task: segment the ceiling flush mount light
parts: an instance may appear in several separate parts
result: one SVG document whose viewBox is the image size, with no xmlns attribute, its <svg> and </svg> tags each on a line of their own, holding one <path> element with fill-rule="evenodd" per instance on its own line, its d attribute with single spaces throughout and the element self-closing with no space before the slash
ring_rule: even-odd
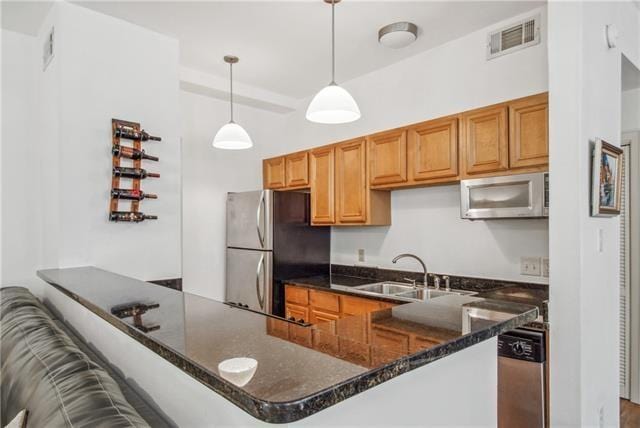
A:
<svg viewBox="0 0 640 428">
<path fill-rule="evenodd" d="M 232 69 L 233 65 L 239 61 L 239 58 L 235 56 L 225 56 L 224 61 L 229 64 L 230 68 L 230 121 L 221 128 L 220 129 L 215 136 L 213 142 L 213 147 L 221 149 L 235 150 L 239 150 L 251 148 L 253 144 L 251 139 L 247 132 L 239 125 L 234 122 L 233 117 L 233 78 Z"/>
<path fill-rule="evenodd" d="M 341 0 L 323 0 L 327 3 L 331 4 L 332 12 L 332 79 L 329 85 L 318 92 L 312 100 L 308 107 L 306 114 L 307 120 L 318 123 L 329 124 L 335 124 L 352 122 L 360 118 L 361 114 L 357 104 L 351 95 L 343 88 L 337 85 L 335 81 L 335 4 Z"/>
<path fill-rule="evenodd" d="M 403 48 L 414 42 L 417 38 L 418 28 L 415 24 L 408 22 L 398 22 L 384 26 L 378 31 L 378 41 L 383 45 L 395 49 Z"/>
</svg>

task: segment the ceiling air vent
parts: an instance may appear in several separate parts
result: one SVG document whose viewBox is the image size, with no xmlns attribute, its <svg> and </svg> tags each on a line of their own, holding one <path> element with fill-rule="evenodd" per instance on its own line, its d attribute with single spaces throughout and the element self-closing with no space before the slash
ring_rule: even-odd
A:
<svg viewBox="0 0 640 428">
<path fill-rule="evenodd" d="M 514 25 L 509 26 L 493 32 L 489 33 L 487 45 L 487 59 L 491 59 L 531 46 L 538 44 L 540 41 L 540 15 L 525 19 Z"/>
</svg>

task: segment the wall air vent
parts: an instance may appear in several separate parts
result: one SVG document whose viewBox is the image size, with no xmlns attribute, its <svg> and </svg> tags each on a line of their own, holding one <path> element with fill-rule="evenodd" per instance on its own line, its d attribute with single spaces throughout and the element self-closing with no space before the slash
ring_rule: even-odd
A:
<svg viewBox="0 0 640 428">
<path fill-rule="evenodd" d="M 538 44 L 540 41 L 540 16 L 536 15 L 488 34 L 487 45 L 487 59 L 492 59 L 531 46 Z"/>
</svg>

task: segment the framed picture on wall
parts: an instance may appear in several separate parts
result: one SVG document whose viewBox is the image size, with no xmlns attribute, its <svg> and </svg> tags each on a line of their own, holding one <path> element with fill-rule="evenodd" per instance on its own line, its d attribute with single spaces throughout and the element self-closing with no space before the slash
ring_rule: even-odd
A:
<svg viewBox="0 0 640 428">
<path fill-rule="evenodd" d="M 599 217 L 608 217 L 615 216 L 620 214 L 621 195 L 621 183 L 623 163 L 623 153 L 621 149 L 600 139 L 596 139 L 594 146 L 592 161 L 592 181 L 591 204 L 591 215 Z"/>
</svg>

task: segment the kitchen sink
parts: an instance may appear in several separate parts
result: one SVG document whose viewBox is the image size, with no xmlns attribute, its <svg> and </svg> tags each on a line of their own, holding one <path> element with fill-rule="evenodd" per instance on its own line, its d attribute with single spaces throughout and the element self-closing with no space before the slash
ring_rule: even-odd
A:
<svg viewBox="0 0 640 428">
<path fill-rule="evenodd" d="M 387 282 L 382 282 L 380 283 L 368 284 L 361 286 L 353 287 L 361 291 L 379 294 L 390 295 L 394 295 L 405 292 L 413 290 L 415 288 L 411 285 Z"/>
<path fill-rule="evenodd" d="M 448 291 L 441 289 L 415 287 L 409 284 L 392 282 L 381 282 L 352 287 L 351 291 L 358 293 L 365 294 L 386 296 L 401 299 L 424 301 L 429 299 L 451 295 L 472 295 L 477 293 L 468 291 L 458 290 L 452 290 Z"/>
</svg>

